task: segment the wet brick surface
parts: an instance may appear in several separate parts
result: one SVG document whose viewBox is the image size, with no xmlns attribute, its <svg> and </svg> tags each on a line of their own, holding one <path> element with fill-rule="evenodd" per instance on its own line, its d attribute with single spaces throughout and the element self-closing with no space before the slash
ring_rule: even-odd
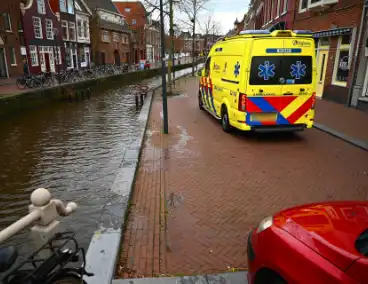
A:
<svg viewBox="0 0 368 284">
<path fill-rule="evenodd" d="M 185 95 L 169 98 L 169 135 L 165 137 L 160 134 L 161 118 L 161 102 L 157 97 L 153 104 L 144 148 L 142 154 L 125 233 L 121 249 L 121 259 L 117 269 L 117 277 L 127 277 L 154 276 L 160 274 L 179 275 L 184 274 L 213 273 L 234 268 L 246 268 L 246 240 L 249 231 L 265 217 L 281 209 L 299 204 L 327 200 L 357 199 L 363 200 L 368 198 L 368 153 L 315 129 L 296 134 L 263 134 L 241 133 L 227 134 L 222 131 L 218 122 L 197 107 L 198 78 L 187 78 L 180 81 L 180 89 L 185 91 Z"/>
</svg>

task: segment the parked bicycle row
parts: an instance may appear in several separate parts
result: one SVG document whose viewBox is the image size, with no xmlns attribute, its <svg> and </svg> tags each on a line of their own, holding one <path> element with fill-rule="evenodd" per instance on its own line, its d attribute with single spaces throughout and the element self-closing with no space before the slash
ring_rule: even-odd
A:
<svg viewBox="0 0 368 284">
<path fill-rule="evenodd" d="M 81 70 L 73 69 L 62 70 L 58 72 L 54 73 L 48 72 L 42 72 L 36 75 L 28 75 L 17 78 L 16 83 L 18 89 L 51 87 L 51 86 L 59 84 L 77 82 L 101 77 L 114 75 L 146 69 L 150 68 L 150 64 L 145 64 L 143 67 L 139 64 L 129 65 L 125 64 L 118 66 L 113 65 L 103 66 L 98 66 L 94 68 Z"/>
</svg>

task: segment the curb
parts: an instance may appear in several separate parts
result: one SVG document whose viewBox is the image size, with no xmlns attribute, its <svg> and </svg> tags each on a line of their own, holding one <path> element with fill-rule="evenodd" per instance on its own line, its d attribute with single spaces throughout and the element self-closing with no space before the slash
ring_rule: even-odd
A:
<svg viewBox="0 0 368 284">
<path fill-rule="evenodd" d="M 115 275 L 116 266 L 119 256 L 120 246 L 130 201 L 130 197 L 134 187 L 135 176 L 146 131 L 149 116 L 155 90 L 161 87 L 161 83 L 151 89 L 148 93 L 144 104 L 138 117 L 140 133 L 136 139 L 129 145 L 124 154 L 123 159 L 111 189 L 111 195 L 104 207 L 101 214 L 101 218 L 99 221 L 99 229 L 95 231 L 86 254 L 86 270 L 95 274 L 91 277 L 82 277 L 90 284 L 110 284 Z M 189 72 L 175 78 L 175 80 L 188 76 L 191 72 L 191 67 Z"/>
<path fill-rule="evenodd" d="M 222 283 L 231 284 L 248 284 L 247 277 L 247 271 L 242 271 L 240 272 L 232 272 L 209 275 L 184 276 L 178 277 L 151 278 L 129 279 L 125 279 L 113 280 L 111 284 L 133 284 L 131 283 L 138 284 L 184 284 L 188 283 L 205 284 L 211 283 L 212 284 L 224 284 Z"/>
<path fill-rule="evenodd" d="M 322 124 L 318 123 L 315 122 L 313 126 L 315 128 L 326 133 L 331 135 L 344 141 L 363 150 L 368 151 L 368 143 L 364 141 L 350 137 L 341 132 L 337 131 Z"/>
</svg>

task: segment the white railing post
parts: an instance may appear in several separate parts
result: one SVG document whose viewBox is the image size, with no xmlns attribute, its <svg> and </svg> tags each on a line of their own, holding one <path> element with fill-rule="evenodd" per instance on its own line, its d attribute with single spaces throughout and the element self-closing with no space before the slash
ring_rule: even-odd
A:
<svg viewBox="0 0 368 284">
<path fill-rule="evenodd" d="M 17 233 L 30 225 L 34 225 L 31 229 L 31 235 L 37 248 L 39 248 L 47 242 L 58 232 L 59 226 L 59 221 L 55 219 L 60 216 L 67 216 L 77 209 L 77 204 L 73 202 L 68 203 L 66 207 L 64 205 L 60 200 L 55 199 L 51 199 L 51 194 L 47 189 L 39 188 L 34 191 L 31 195 L 31 204 L 29 207 L 29 214 L 11 225 L 0 232 L 0 244 L 10 238 Z M 47 256 L 46 254 L 41 256 Z"/>
</svg>

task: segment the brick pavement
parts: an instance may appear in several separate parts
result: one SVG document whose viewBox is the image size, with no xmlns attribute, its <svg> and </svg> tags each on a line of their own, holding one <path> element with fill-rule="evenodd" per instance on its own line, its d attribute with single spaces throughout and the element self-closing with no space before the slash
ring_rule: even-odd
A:
<svg viewBox="0 0 368 284">
<path fill-rule="evenodd" d="M 368 198 L 368 153 L 315 129 L 311 129 L 299 134 L 263 134 L 241 133 L 227 134 L 222 131 L 218 122 L 197 107 L 198 78 L 187 78 L 179 81 L 179 88 L 185 95 L 170 98 L 168 103 L 169 115 L 169 136 L 160 135 L 161 117 L 160 118 L 161 102 L 157 95 L 152 107 L 146 138 L 137 175 L 127 224 L 122 243 L 120 263 L 117 268 L 117 277 L 129 277 L 154 276 L 160 274 L 178 275 L 183 274 L 212 273 L 233 268 L 246 268 L 246 239 L 249 231 L 265 217 L 283 208 L 303 203 L 327 200 L 358 199 L 363 200 Z"/>
<path fill-rule="evenodd" d="M 368 142 L 368 127 L 365 125 L 368 120 L 368 113 L 358 110 L 354 108 L 348 108 L 343 105 L 328 101 L 324 100 L 317 100 L 316 105 L 316 112 L 315 121 L 335 130 L 341 132 L 350 137 L 363 141 Z"/>
</svg>

